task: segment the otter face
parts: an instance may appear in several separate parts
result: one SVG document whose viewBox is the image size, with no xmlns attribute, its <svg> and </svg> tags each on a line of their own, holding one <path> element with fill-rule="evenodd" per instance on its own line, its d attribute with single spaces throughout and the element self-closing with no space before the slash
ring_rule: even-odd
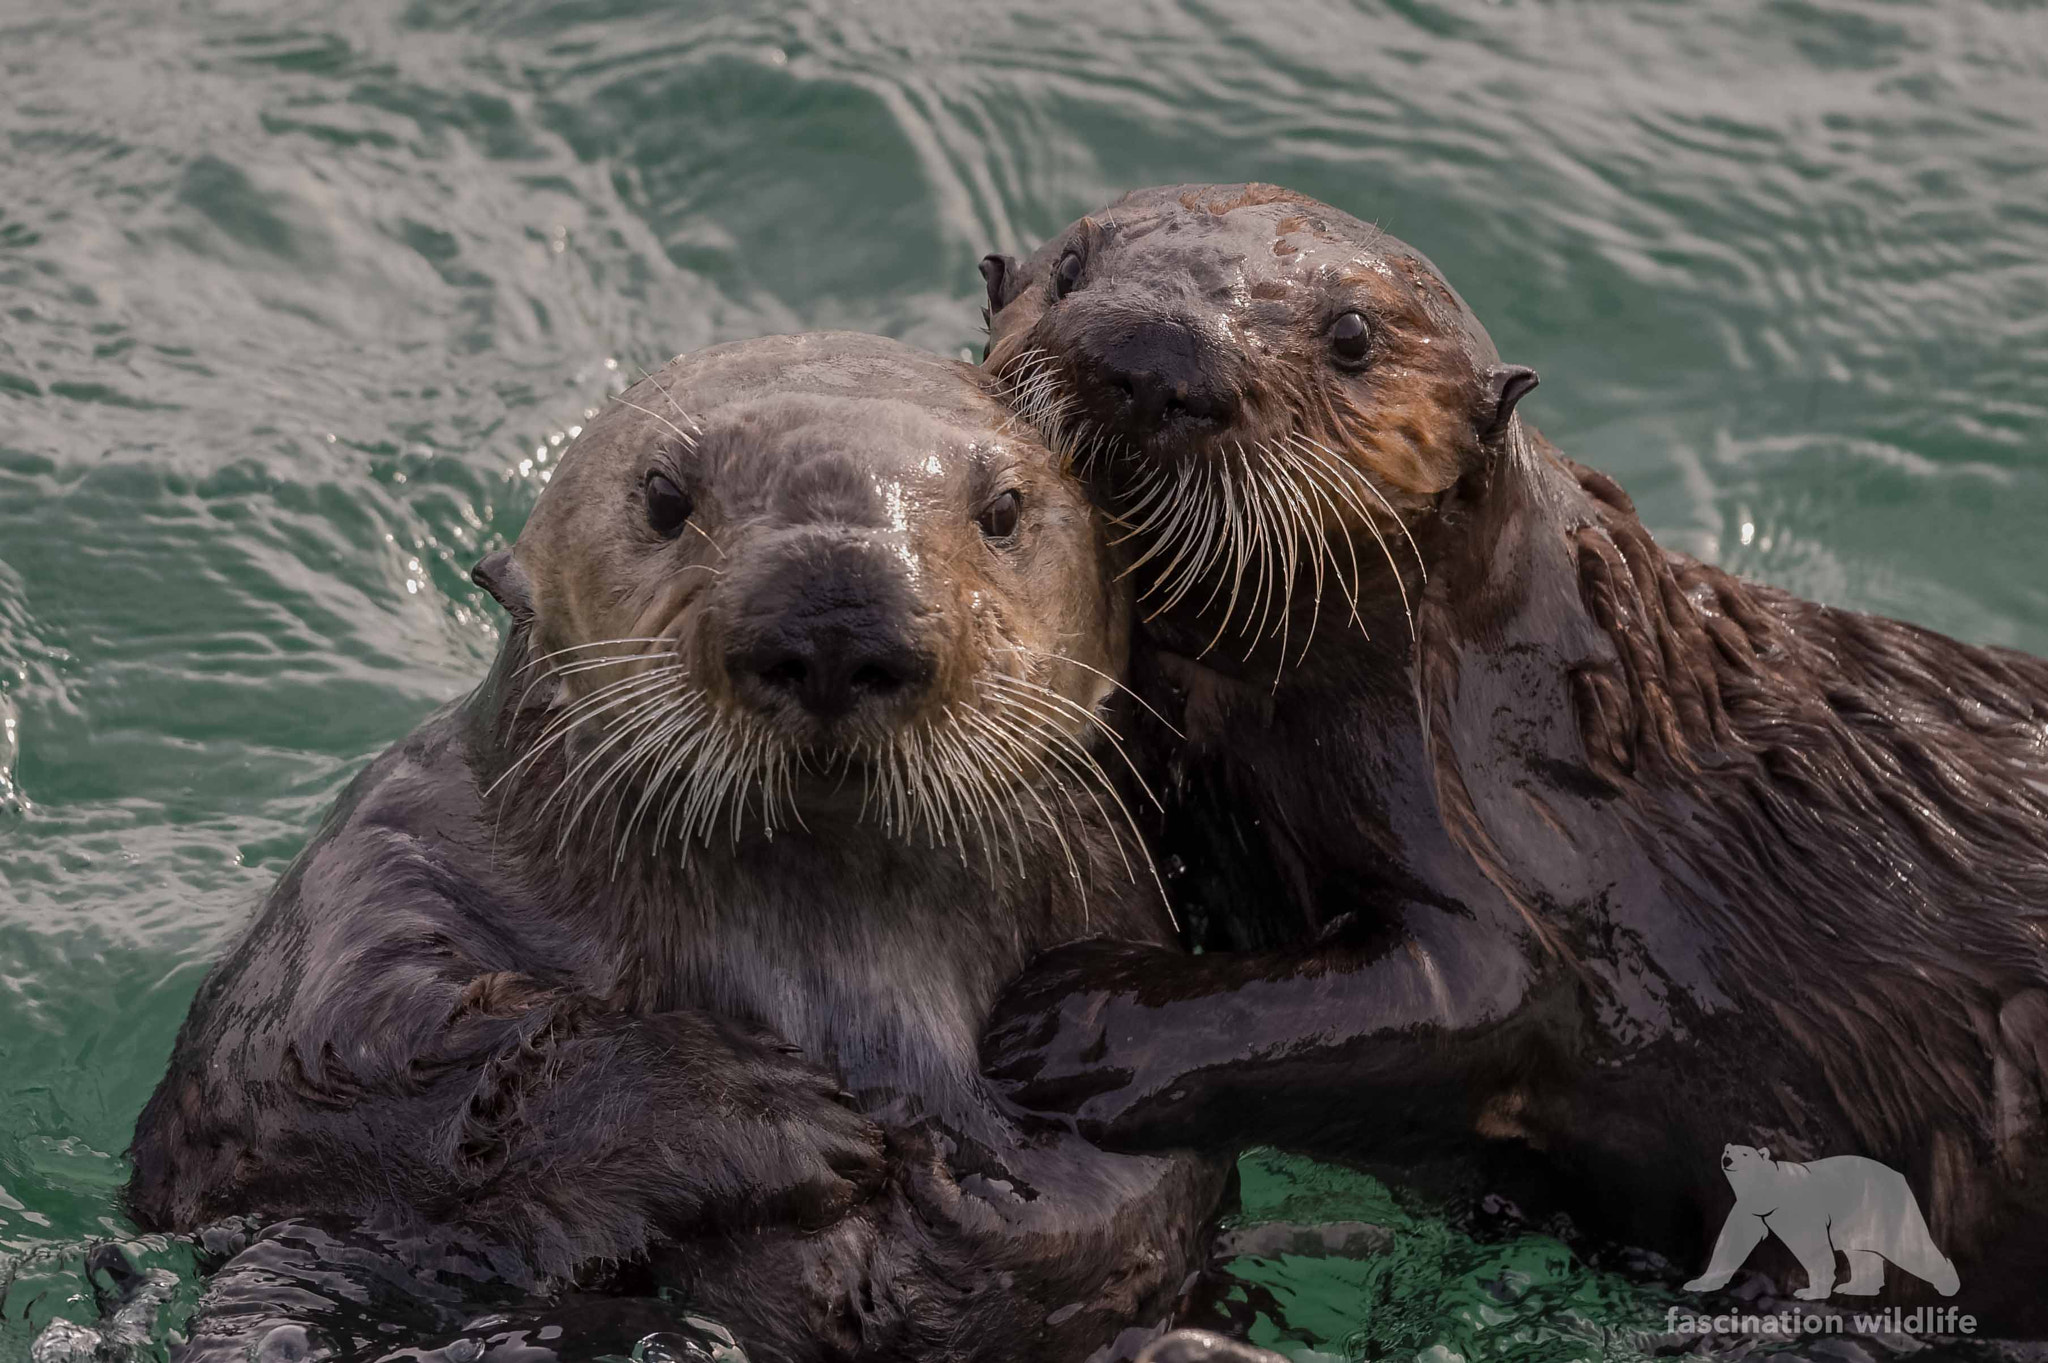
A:
<svg viewBox="0 0 2048 1363">
<path fill-rule="evenodd" d="M 626 392 L 569 449 L 512 554 L 530 602 L 530 674 L 549 687 L 547 719 L 523 762 L 556 752 L 576 818 L 613 818 L 622 843 L 649 833 L 662 845 L 840 818 L 877 823 L 892 834 L 1016 851 L 1032 800 L 1045 814 L 1070 802 L 1068 787 L 1108 788 L 1096 758 L 1097 712 L 1123 668 L 1127 605 L 1103 572 L 1097 514 L 1048 448 L 980 390 L 974 371 L 873 337 L 772 337 L 683 357 Z"/>
<path fill-rule="evenodd" d="M 1217 632 L 1283 630 L 1296 581 L 1322 588 L 1327 568 L 1358 610 L 1358 576 L 1349 537 L 1396 538 L 1497 441 L 1535 375 L 1496 363 L 1491 341 L 1454 292 L 1417 251 L 1340 211 L 1269 185 L 1169 187 L 1138 192 L 1067 229 L 1024 263 L 988 257 L 990 345 L 986 361 L 1021 408 L 1071 442 L 1080 464 L 1103 480 L 1113 509 L 1133 527 L 1154 567 L 1145 595 L 1165 609 L 1206 602 L 1223 616 Z"/>
</svg>

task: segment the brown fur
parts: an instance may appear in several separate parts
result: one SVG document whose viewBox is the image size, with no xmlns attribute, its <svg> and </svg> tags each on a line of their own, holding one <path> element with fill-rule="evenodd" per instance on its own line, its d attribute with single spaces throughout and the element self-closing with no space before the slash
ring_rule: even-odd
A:
<svg viewBox="0 0 2048 1363">
<path fill-rule="evenodd" d="M 200 993 L 134 1139 L 130 1207 L 147 1229 L 191 1231 L 225 1215 L 275 1222 L 212 1280 L 189 1359 L 245 1359 L 309 1330 L 315 1347 L 346 1339 L 365 1309 L 427 1349 L 499 1300 L 554 1320 L 552 1294 L 658 1289 L 731 1327 L 757 1361 L 1078 1359 L 1158 1327 L 1196 1263 L 1228 1166 L 1213 1155 L 1111 1156 L 1076 1138 L 1019 1131 L 978 1076 L 974 1044 L 994 996 L 1036 951 L 1097 932 L 1171 944 L 1171 921 L 1094 762 L 1110 756 L 1098 717 L 1123 666 L 1129 605 L 1104 568 L 1101 519 L 1039 439 L 990 400 L 972 369 L 879 338 L 830 334 L 745 341 L 680 359 L 624 394 L 567 452 L 514 549 L 486 558 L 478 576 L 513 616 L 491 675 L 365 770 Z M 749 765 L 693 821 L 668 822 L 735 733 L 802 756 L 778 805 Z M 796 639 L 816 666 L 857 655 L 905 666 L 841 706 L 776 682 L 767 655 Z M 953 722 L 1002 714 L 1002 688 L 1030 681 L 1034 726 L 977 730 L 924 780 L 890 785 L 891 763 Z M 1023 494 L 1013 534 L 983 533 L 980 513 L 1006 491 Z M 692 500 L 683 525 L 656 515 L 655 478 Z M 626 1351 L 571 1338 L 554 1346 L 576 1356 Z"/>
<path fill-rule="evenodd" d="M 2048 662 L 1793 598 L 1658 547 L 1612 479 L 1569 462 L 1512 412 L 1521 387 L 1456 294 L 1415 251 L 1339 211 L 1225 187 L 1138 192 L 1101 216 L 1109 234 L 1060 236 L 1026 262 L 992 269 L 990 365 L 1095 460 L 1100 497 L 1138 525 L 1142 634 L 1134 671 L 1186 737 L 1159 735 L 1151 753 L 1181 797 L 1162 837 L 1190 863 L 1187 912 L 1222 944 L 1267 948 L 1185 964 L 1147 951 L 1066 953 L 1020 984 L 989 1053 L 1017 1093 L 1112 1141 L 1198 1130 L 1386 1159 L 1462 1139 L 1524 1144 L 1548 1158 L 1546 1182 L 1616 1234 L 1687 1256 L 1703 1252 L 1723 1206 L 1712 1153 L 1731 1138 L 1810 1158 L 1861 1153 L 1905 1172 L 1990 1330 L 2048 1327 L 2032 1285 L 2048 1267 Z M 1326 566 L 1358 564 L 1355 605 L 1296 571 L 1279 629 L 1229 605 L 1259 555 L 1213 560 L 1220 587 L 1147 604 L 1175 558 L 1144 532 L 1197 542 L 1214 527 L 1134 509 L 1128 498 L 1162 470 L 1280 449 L 1290 434 L 1308 434 L 1390 504 L 1375 515 L 1319 518 Z M 1116 388 L 1147 362 L 1171 367 L 1183 397 L 1150 426 Z M 1347 309 L 1367 317 L 1372 345 L 1362 365 L 1334 355 L 1329 323 Z M 1049 281 L 1067 252 L 1086 257 L 1076 288 L 1055 300 Z"/>
</svg>

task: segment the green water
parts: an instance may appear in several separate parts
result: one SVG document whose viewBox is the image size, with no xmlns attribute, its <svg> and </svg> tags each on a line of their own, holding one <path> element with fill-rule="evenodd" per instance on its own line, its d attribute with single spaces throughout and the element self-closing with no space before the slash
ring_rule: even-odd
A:
<svg viewBox="0 0 2048 1363">
<path fill-rule="evenodd" d="M 1123 188 L 1175 179 L 1277 179 L 1373 219 L 1428 251 L 1543 388 L 1524 408 L 1570 454 L 1618 474 L 1664 540 L 1815 597 L 1911 618 L 1966 638 L 2048 652 L 2048 9 L 2037 3 L 1324 3 L 920 0 L 661 7 L 650 0 L 358 0 L 345 6 L 248 0 L 0 0 L 0 1238 L 4 1359 L 53 1316 L 90 1317 L 76 1252 L 88 1237 L 120 1234 L 121 1151 L 198 980 L 353 770 L 481 672 L 496 636 L 466 567 L 517 530 L 559 442 L 640 367 L 714 340 L 815 326 L 870 328 L 950 353 L 978 344 L 979 254 L 1019 250 Z M 1265 1266 L 1305 1343 L 1404 1358 L 1423 1350 L 1595 1357 L 1586 1321 L 1626 1328 L 1649 1305 L 1539 1237 L 1483 1246 L 1418 1213 L 1402 1253 L 1369 1266 Z M 1247 1190 L 1295 1214 L 1401 1216 L 1376 1185 L 1289 1165 L 1255 1166 Z"/>
</svg>

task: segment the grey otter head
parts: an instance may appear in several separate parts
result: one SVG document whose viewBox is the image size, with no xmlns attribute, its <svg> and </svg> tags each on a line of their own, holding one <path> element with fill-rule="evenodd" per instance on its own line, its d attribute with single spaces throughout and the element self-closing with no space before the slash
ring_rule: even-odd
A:
<svg viewBox="0 0 2048 1363">
<path fill-rule="evenodd" d="M 978 371 L 877 337 L 822 333 L 734 343 L 677 359 L 618 398 L 568 450 L 513 550 L 480 564 L 477 577 L 524 623 L 527 735 L 507 782 L 546 767 L 557 812 L 580 824 L 598 823 L 617 845 L 664 849 L 835 821 L 1010 855 L 1021 835 L 1017 792 L 1071 784 L 1101 785 L 1096 714 L 1124 666 L 1128 603 L 1101 568 L 1101 526 L 1082 489 L 1034 433 L 987 394 Z"/>
<path fill-rule="evenodd" d="M 1508 436 L 1516 404 L 1536 383 L 1532 370 L 1500 364 L 1491 341 L 1461 299 L 1418 251 L 1345 213 L 1278 187 L 1254 184 L 1143 189 L 1072 225 L 1023 262 L 993 255 L 983 262 L 991 315 L 987 366 L 1006 386 L 1014 403 L 1063 435 L 1139 542 L 1147 609 L 1203 617 L 1218 639 L 1234 630 L 1250 645 L 1286 631 L 1297 585 L 1319 596 L 1327 576 L 1360 612 L 1357 535 L 1374 560 Z M 1400 589 L 1403 568 L 1387 563 Z"/>
</svg>

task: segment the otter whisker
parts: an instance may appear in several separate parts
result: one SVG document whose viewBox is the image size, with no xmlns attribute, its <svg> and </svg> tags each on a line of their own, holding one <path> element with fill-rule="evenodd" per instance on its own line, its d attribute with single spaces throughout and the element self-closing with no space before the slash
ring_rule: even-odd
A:
<svg viewBox="0 0 2048 1363">
<path fill-rule="evenodd" d="M 694 436 L 684 431 L 667 418 L 619 394 L 614 396 L 614 401 L 640 412 L 662 423 L 680 439 L 685 442 L 686 448 L 695 450 L 697 442 Z"/>
<path fill-rule="evenodd" d="M 1360 567 L 1352 537 L 1348 532 L 1332 533 L 1342 531 L 1343 513 L 1314 466 L 1308 463 L 1289 438 L 1274 446 L 1275 456 L 1287 460 L 1292 476 L 1288 482 L 1309 506 L 1319 558 L 1328 560 L 1330 573 L 1345 598 L 1353 624 L 1363 630 L 1363 623 L 1358 613 L 1358 601 L 1361 590 Z M 1341 540 L 1351 567 L 1349 578 L 1343 573 L 1331 543 L 1333 539 Z"/>
<path fill-rule="evenodd" d="M 677 751 L 686 746 L 693 732 L 701 728 L 701 704 L 694 695 L 673 704 L 671 716 L 653 728 L 643 746 L 649 750 L 639 764 L 647 769 L 638 803 L 619 832 L 613 865 L 615 875 L 632 843 L 634 833 L 657 797 L 667 787 L 662 779 L 664 771 L 672 771 Z"/>
<path fill-rule="evenodd" d="M 1022 699 L 1047 708 L 1051 714 L 1069 716 L 1115 740 L 1121 738 L 1109 724 L 1088 707 L 1035 680 L 991 672 L 983 679 L 989 687 L 1016 694 Z"/>
<path fill-rule="evenodd" d="M 959 722 L 954 739 L 963 752 L 958 769 L 974 783 L 991 811 L 1000 815 L 1009 840 L 1013 863 L 1021 870 L 1024 866 L 1023 840 L 1015 800 L 1005 798 L 995 784 L 998 777 L 1012 786 L 1027 780 L 1028 775 L 1005 745 L 983 743 L 975 752 L 991 760 L 977 761 L 964 754 L 972 741 L 968 724 Z M 981 716 L 969 711 L 968 720 L 979 720 Z"/>
<path fill-rule="evenodd" d="M 515 674 L 529 670 L 550 659 L 567 654 L 601 648 L 633 644 L 671 642 L 659 636 L 628 636 L 619 638 L 599 640 L 566 646 L 534 657 L 520 667 Z M 619 655 L 623 657 L 636 657 L 645 655 L 630 653 Z"/>
<path fill-rule="evenodd" d="M 1420 583 L 1426 584 L 1428 579 L 1427 568 L 1414 535 L 1404 519 L 1397 512 L 1385 495 L 1368 476 L 1360 472 L 1359 479 L 1365 488 L 1380 504 L 1386 511 L 1389 518 L 1409 544 L 1411 555 L 1417 564 Z"/>
<path fill-rule="evenodd" d="M 905 841 L 954 846 L 966 865 L 980 846 L 980 869 L 993 879 L 1000 863 L 1029 871 L 1021 814 L 1055 845 L 1085 904 L 1091 872 L 1059 809 L 1094 809 L 1090 818 L 1109 830 L 1125 875 L 1135 875 L 1138 859 L 1158 881 L 1132 809 L 1081 735 L 1095 729 L 1153 803 L 1158 804 L 1114 727 L 1091 708 L 1030 676 L 995 673 L 980 679 L 984 705 L 949 708 L 939 719 L 887 740 L 870 741 L 857 750 L 865 772 L 860 815 Z M 794 802 L 794 780 L 806 764 L 770 727 L 712 705 L 702 693 L 679 684 L 689 669 L 674 656 L 588 690 L 550 716 L 512 769 L 523 769 L 595 723 L 603 732 L 577 748 L 535 813 L 560 825 L 561 848 L 593 820 L 608 826 L 613 874 L 650 833 L 655 846 L 708 844 L 722 830 L 735 840 L 756 823 L 767 835 L 801 815 Z M 661 656 L 637 653 L 586 659 L 570 651 L 556 673 L 642 663 Z M 1072 661 L 1020 647 L 1009 649 L 1034 666 Z M 1129 694 L 1129 688 L 1090 663 L 1075 664 Z"/>
<path fill-rule="evenodd" d="M 564 681 L 571 677 L 661 658 L 661 654 L 635 653 L 583 660 L 558 666 L 543 676 L 532 680 L 522 692 L 517 709 L 523 709 L 535 689 L 548 683 Z M 613 683 L 600 683 L 607 686 Z"/>
<path fill-rule="evenodd" d="M 1024 870 L 1024 836 L 1018 827 L 1015 803 L 1002 797 L 983 762 L 975 760 L 965 725 L 956 723 L 949 736 L 954 748 L 954 772 L 973 793 L 996 861 L 1002 856 L 997 833 L 1004 833 L 1010 840 L 1010 860 L 1021 875 Z M 1014 781 L 1022 776 L 1014 764 L 1007 761 L 1003 771 Z M 997 818 L 1002 824 L 997 832 Z M 1005 756 L 997 753 L 997 760 Z"/>
<path fill-rule="evenodd" d="M 563 677 L 608 666 L 661 656 L 636 650 L 594 658 L 580 658 L 556 665 L 530 681 L 514 708 L 515 712 L 524 709 L 527 701 L 536 687 Z M 516 670 L 512 675 L 516 677 L 552 659 L 596 648 L 639 643 L 672 643 L 671 640 L 655 637 L 606 640 L 554 650 L 533 659 Z"/>
<path fill-rule="evenodd" d="M 623 718 L 613 720 L 612 728 L 589 751 L 573 761 L 561 780 L 541 804 L 536 817 L 544 817 L 555 801 L 582 784 L 591 766 L 635 736 L 643 723 L 642 715 L 655 713 L 647 704 L 669 688 L 673 674 L 680 674 L 684 669 L 678 664 L 630 679 L 631 688 L 615 698 L 604 708 L 608 710 L 624 707 Z M 565 826 L 564 837 L 575 826 L 588 802 L 588 795 Z M 599 781 L 593 789 L 602 790 L 603 782 Z"/>
<path fill-rule="evenodd" d="M 1132 538 L 1152 529 L 1161 508 L 1167 505 L 1172 495 L 1173 482 L 1154 467 L 1147 466 L 1141 470 L 1137 482 L 1126 490 L 1125 496 L 1130 505 L 1122 515 L 1105 513 L 1113 523 L 1124 529 L 1125 533 L 1112 539 L 1112 545 L 1120 546 Z M 1118 577 L 1126 576 L 1132 570 L 1127 567 Z"/>
<path fill-rule="evenodd" d="M 1024 780 L 1018 783 L 1019 787 L 1038 810 L 1042 824 L 1054 837 L 1060 849 L 1072 880 L 1085 888 L 1077 860 L 1060 821 L 1055 817 L 1039 795 L 1036 782 Z M 1061 783 L 1042 756 L 1004 731 L 993 716 L 977 710 L 969 712 L 970 721 L 1008 743 L 1014 756 L 1024 763 L 1037 768 L 1053 786 L 1058 787 Z M 1014 714 L 1004 706 L 997 714 Z"/>
<path fill-rule="evenodd" d="M 1259 583 L 1256 602 L 1257 616 L 1248 629 L 1247 658 L 1255 648 L 1260 637 L 1264 636 L 1276 588 L 1282 592 L 1280 627 L 1284 629 L 1287 617 L 1285 595 L 1292 587 L 1291 561 L 1283 558 L 1288 542 L 1286 531 L 1279 519 L 1283 505 L 1273 492 L 1265 463 L 1255 464 L 1239 443 L 1237 452 L 1245 477 L 1248 505 L 1259 558 Z"/>
<path fill-rule="evenodd" d="M 1327 534 L 1319 515 L 1293 475 L 1293 463 L 1269 442 L 1261 445 L 1261 456 L 1274 471 L 1269 484 L 1278 491 L 1276 501 L 1285 519 L 1284 533 L 1289 543 L 1284 595 L 1291 604 L 1299 571 L 1300 547 L 1305 544 L 1310 549 L 1307 558 L 1312 577 L 1309 617 L 1302 647 L 1296 658 L 1297 666 L 1306 656 L 1319 618 L 1324 586 L 1324 560 L 1328 553 Z M 1290 608 L 1283 614 L 1278 643 L 1282 659 L 1287 655 L 1293 612 Z M 1280 682 L 1276 668 L 1275 687 Z"/>
<path fill-rule="evenodd" d="M 537 743 L 543 743 L 558 736 L 588 718 L 593 707 L 602 708 L 603 702 L 618 695 L 621 691 L 647 680 L 651 672 L 665 673 L 682 667 L 681 662 L 670 662 L 649 670 L 637 671 L 598 685 L 588 692 L 563 706 L 549 717 Z M 616 666 L 625 661 L 648 661 L 648 655 L 640 655 L 628 660 L 605 660 L 602 666 Z"/>
<path fill-rule="evenodd" d="M 1172 559 L 1158 574 L 1157 585 L 1167 593 L 1152 615 L 1171 608 L 1200 581 L 1216 559 L 1227 556 L 1231 529 L 1214 487 L 1215 475 L 1205 466 L 1182 466 L 1178 474 L 1175 504 L 1154 532 L 1163 547 L 1175 549 Z"/>
<path fill-rule="evenodd" d="M 657 843 L 666 842 L 672 822 L 677 841 L 686 845 L 699 840 L 698 827 L 699 815 L 706 802 L 727 778 L 732 726 L 731 720 L 722 719 L 706 726 L 678 756 L 677 761 L 683 776 L 665 807 L 655 835 Z M 686 758 L 689 764 L 685 767 L 680 765 Z M 703 840 L 708 846 L 708 830 Z"/>
<path fill-rule="evenodd" d="M 615 795 L 621 797 L 619 807 L 609 818 L 614 832 L 614 874 L 623 859 L 631 823 L 622 828 L 623 798 L 630 794 L 634 773 L 649 772 L 639 780 L 643 788 L 641 801 L 634 814 L 635 820 L 658 785 L 652 778 L 651 769 L 662 748 L 670 743 L 679 730 L 686 729 L 690 721 L 687 707 L 672 696 L 657 696 L 635 709 L 622 729 L 629 726 L 638 733 L 590 784 L 590 789 L 565 821 L 570 828 L 581 824 L 585 810 L 595 801 L 600 820 Z"/>
<path fill-rule="evenodd" d="M 1185 735 L 1138 692 L 1111 674 L 1078 659 L 1063 655 L 1055 655 L 1021 645 L 1009 645 L 991 651 L 1014 653 L 1043 663 L 1049 666 L 1063 664 L 1078 667 L 1106 681 L 1115 689 L 1127 695 L 1177 738 L 1184 739 Z"/>
<path fill-rule="evenodd" d="M 726 550 L 693 519 L 685 521 L 686 527 L 698 535 L 718 553 L 721 559 L 726 557 Z M 703 566 L 716 575 L 723 576 L 723 570 L 709 569 L 707 565 L 690 565 L 694 566 Z"/>
<path fill-rule="evenodd" d="M 1248 631 L 1247 657 L 1260 638 L 1267 636 L 1267 622 L 1274 603 L 1274 592 L 1280 593 L 1280 620 L 1277 628 L 1284 628 L 1286 621 L 1285 594 L 1291 586 L 1292 574 L 1286 550 L 1289 542 L 1288 530 L 1281 518 L 1284 505 L 1273 490 L 1269 464 L 1252 460 L 1239 446 L 1239 457 L 1243 465 L 1254 530 L 1259 545 L 1260 577 L 1256 619 Z"/>
<path fill-rule="evenodd" d="M 703 432 L 703 427 L 701 422 L 682 408 L 675 398 L 672 391 L 655 375 L 647 375 L 643 368 L 643 376 L 649 379 L 668 401 L 670 406 L 681 420 L 688 422 L 695 432 L 700 436 Z M 690 450 L 694 451 L 697 442 L 693 439 L 689 443 Z"/>
<path fill-rule="evenodd" d="M 1106 793 L 1122 818 L 1121 826 L 1104 812 L 1103 817 L 1114 840 L 1127 878 L 1131 877 L 1131 863 L 1123 841 L 1122 828 L 1130 829 L 1133 844 L 1161 900 L 1171 914 L 1170 900 L 1135 817 L 1113 782 L 1095 759 L 1073 735 L 1066 735 L 1055 746 L 1055 751 L 1063 747 L 1093 776 L 1092 787 Z M 1099 811 L 1101 807 L 1099 798 L 1096 802 Z"/>
<path fill-rule="evenodd" d="M 1322 460 L 1295 437 L 1290 437 L 1287 446 L 1297 457 L 1296 467 L 1310 488 L 1330 513 L 1341 529 L 1344 518 L 1340 502 L 1350 507 L 1358 517 L 1370 521 L 1371 513 L 1342 482 L 1326 471 Z M 1359 562 L 1353 536 L 1346 530 L 1342 535 L 1353 572 L 1345 588 L 1352 623 L 1369 637 L 1360 614 L 1362 599 L 1362 567 Z"/>
<path fill-rule="evenodd" d="M 1230 590 L 1217 632 L 1201 650 L 1203 654 L 1214 648 L 1227 631 L 1243 588 L 1250 551 L 1250 533 L 1245 509 L 1229 475 L 1228 464 L 1220 463 L 1211 466 L 1217 469 L 1231 551 L 1231 571 L 1227 574 Z M 1213 589 L 1211 595 L 1199 610 L 1206 613 L 1218 592 Z"/>
<path fill-rule="evenodd" d="M 1347 520 L 1355 518 L 1373 538 L 1393 571 L 1412 642 L 1417 637 L 1413 602 L 1379 522 L 1382 513 L 1392 520 L 1426 582 L 1426 566 L 1414 534 L 1369 474 L 1352 466 L 1321 442 L 1298 430 L 1249 450 L 1240 442 L 1199 465 L 1181 464 L 1164 474 L 1159 465 L 1139 463 L 1121 488 L 1120 509 L 1108 517 L 1122 532 L 1111 541 L 1119 545 L 1141 536 L 1150 540 L 1119 577 L 1150 569 L 1141 593 L 1148 622 L 1176 608 L 1206 576 L 1211 587 L 1194 614 L 1220 613 L 1216 630 L 1200 651 L 1205 653 L 1234 631 L 1245 634 L 1247 657 L 1262 639 L 1276 639 L 1283 657 L 1291 653 L 1292 597 L 1302 575 L 1304 540 L 1313 581 L 1312 608 L 1297 662 L 1305 657 L 1320 618 L 1325 572 L 1337 577 L 1352 624 L 1364 632 L 1362 570 Z M 1080 415 L 1052 357 L 1034 346 L 1010 364 L 1004 392 L 1035 422 L 1064 436 L 1077 469 L 1104 451 L 1116 452 L 1126 464 L 1135 453 L 1110 432 Z M 1351 572 L 1344 574 L 1332 540 L 1341 538 Z"/>
<path fill-rule="evenodd" d="M 584 658 L 557 665 L 528 683 L 514 707 L 514 713 L 523 712 L 534 689 L 569 676 L 632 662 L 661 657 L 661 653 L 650 653 L 636 651 L 595 658 Z M 660 638 L 600 641 L 604 644 L 641 642 L 668 643 L 673 641 Z M 553 651 L 543 657 L 550 658 L 591 646 L 586 645 Z"/>
<path fill-rule="evenodd" d="M 1414 614 L 1399 567 L 1395 562 L 1391 549 L 1377 525 L 1377 516 L 1367 512 L 1360 517 L 1380 547 L 1394 578 L 1410 631 L 1412 643 L 1416 640 Z M 1346 472 L 1384 505 L 1391 516 L 1392 509 L 1364 475 L 1344 464 L 1327 447 L 1305 436 L 1311 448 L 1321 450 L 1326 457 L 1321 461 L 1335 478 Z M 1396 515 L 1396 525 L 1402 524 Z"/>
<path fill-rule="evenodd" d="M 1165 522 L 1155 527 L 1155 548 L 1139 558 L 1141 563 L 1158 551 L 1173 549 L 1173 556 L 1141 595 L 1148 597 L 1163 590 L 1166 596 L 1146 617 L 1147 621 L 1172 608 L 1200 579 L 1220 550 L 1220 546 L 1230 529 L 1217 512 L 1208 477 L 1195 475 L 1183 467 Z"/>
<path fill-rule="evenodd" d="M 944 711 L 941 723 L 933 727 L 931 736 L 934 759 L 933 769 L 936 782 L 951 813 L 957 836 L 954 845 L 962 864 L 966 866 L 970 841 L 979 844 L 986 873 L 993 880 L 995 869 L 990 840 L 985 833 L 985 810 L 978 802 L 974 793 L 966 784 L 959 763 L 963 755 L 957 743 L 959 724 L 951 704 Z"/>
<path fill-rule="evenodd" d="M 1115 819 L 1111 819 L 1096 790 L 1106 793 L 1131 831 L 1147 868 L 1164 900 L 1165 890 L 1145 845 L 1137 821 L 1112 780 L 1079 739 L 1056 721 L 1061 711 L 1045 703 L 1054 700 L 1108 736 L 1112 748 L 1130 770 L 1139 790 L 1158 808 L 1164 809 L 1124 749 L 1100 718 L 1067 697 L 1027 682 L 1021 684 L 1032 689 L 1020 694 L 1015 689 L 1020 679 L 996 675 L 987 679 L 993 690 L 1007 694 L 1012 704 L 1035 716 L 1034 728 L 1053 757 L 1088 792 L 1104 822 L 1111 828 L 1127 878 L 1131 873 L 1130 861 Z"/>
<path fill-rule="evenodd" d="M 487 798 L 503 783 L 565 738 L 574 729 L 594 718 L 634 699 L 628 688 L 647 685 L 682 669 L 679 663 L 645 673 L 639 673 L 599 688 L 550 719 L 547 726 L 530 747 L 486 788 L 484 794 Z"/>
<path fill-rule="evenodd" d="M 1050 719 L 1065 712 L 1101 734 L 1129 771 L 1133 780 L 1148 802 L 1163 812 L 1163 803 L 1150 787 L 1124 745 L 1121 736 L 1098 715 L 1072 699 L 1039 684 L 997 674 L 989 682 L 997 690 L 1009 690 L 1019 703 L 1036 707 Z M 1015 690 L 1019 687 L 1025 688 L 1021 694 Z"/>
</svg>

